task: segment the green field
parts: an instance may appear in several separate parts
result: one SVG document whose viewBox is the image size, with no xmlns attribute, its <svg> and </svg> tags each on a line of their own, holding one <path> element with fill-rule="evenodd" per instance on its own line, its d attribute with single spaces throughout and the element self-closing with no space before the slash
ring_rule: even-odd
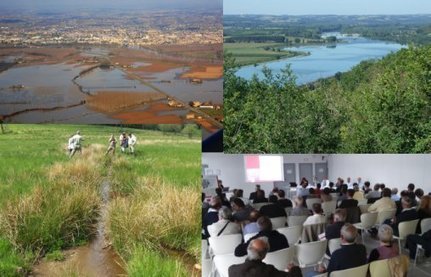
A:
<svg viewBox="0 0 431 277">
<path fill-rule="evenodd" d="M 224 49 L 225 53 L 231 53 L 236 62 L 236 64 L 240 66 L 256 64 L 264 62 L 292 57 L 305 54 L 304 53 L 292 51 L 284 51 L 280 49 L 288 46 L 283 43 L 240 43 L 224 43 Z"/>
<path fill-rule="evenodd" d="M 95 233 L 95 224 L 99 217 L 102 204 L 100 192 L 101 180 L 106 178 L 111 184 L 111 199 L 107 209 L 106 238 L 125 263 L 125 270 L 129 276 L 191 276 L 191 265 L 176 256 L 184 256 L 197 263 L 200 251 L 200 137 L 192 138 L 174 133 L 107 126 L 80 125 L 7 125 L 6 133 L 0 135 L 0 276 L 25 276 L 31 273 L 34 264 L 45 257 L 62 257 L 61 251 L 80 245 L 88 244 Z M 105 156 L 108 138 L 113 133 L 117 139 L 121 130 L 132 131 L 138 138 L 135 155 L 120 153 L 119 146 L 114 156 Z M 78 153 L 70 160 L 67 155 L 66 146 L 68 138 L 79 129 L 84 138 L 82 155 Z M 172 251 L 182 255 L 171 255 Z"/>
</svg>

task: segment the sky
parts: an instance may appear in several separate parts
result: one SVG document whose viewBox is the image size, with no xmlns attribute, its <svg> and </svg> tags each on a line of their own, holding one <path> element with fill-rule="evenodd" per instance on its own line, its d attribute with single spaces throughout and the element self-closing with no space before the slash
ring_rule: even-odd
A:
<svg viewBox="0 0 431 277">
<path fill-rule="evenodd" d="M 223 0 L 223 4 L 224 14 L 258 14 L 281 15 L 336 15 L 359 15 L 388 14 L 396 15 L 403 14 L 431 14 L 431 0 Z"/>
<path fill-rule="evenodd" d="M 135 10 L 140 9 L 144 10 L 177 9 L 221 9 L 222 3 L 223 0 L 0 0 L 0 9 L 30 10 L 43 11 L 68 11 L 99 8 L 118 9 L 130 9 Z"/>
</svg>

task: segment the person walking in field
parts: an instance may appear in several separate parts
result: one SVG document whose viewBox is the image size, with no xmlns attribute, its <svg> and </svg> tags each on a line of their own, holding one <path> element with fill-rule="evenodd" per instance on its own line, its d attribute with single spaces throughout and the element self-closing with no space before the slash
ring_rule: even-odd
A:
<svg viewBox="0 0 431 277">
<path fill-rule="evenodd" d="M 128 147 L 128 137 L 124 131 L 120 136 L 120 141 L 121 151 L 124 153 Z"/>
<path fill-rule="evenodd" d="M 113 155 L 115 154 L 116 144 L 117 142 L 113 134 L 112 134 L 109 140 L 109 145 L 106 153 L 104 154 L 106 155 L 112 151 Z"/>
<path fill-rule="evenodd" d="M 137 141 L 137 139 L 135 135 L 131 133 L 129 133 L 128 144 L 130 148 L 130 153 L 134 154 L 134 147 Z"/>
<path fill-rule="evenodd" d="M 77 131 L 75 135 L 70 139 L 68 140 L 71 141 L 71 140 L 73 141 L 72 148 L 71 152 L 70 150 L 69 158 L 72 158 L 76 152 L 82 153 L 81 144 L 81 143 L 84 139 L 83 138 L 80 134 L 80 131 Z"/>
<path fill-rule="evenodd" d="M 74 135 L 72 135 L 69 137 L 68 144 L 67 148 L 68 150 L 68 155 L 70 155 L 74 147 Z"/>
</svg>

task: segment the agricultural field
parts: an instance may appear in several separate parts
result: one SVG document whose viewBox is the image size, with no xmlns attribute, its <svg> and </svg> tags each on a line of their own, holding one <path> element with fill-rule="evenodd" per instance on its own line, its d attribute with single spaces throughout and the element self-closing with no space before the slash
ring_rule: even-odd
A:
<svg viewBox="0 0 431 277">
<path fill-rule="evenodd" d="M 200 160 L 201 142 L 197 132 L 177 133 L 112 126 L 82 125 L 7 125 L 0 135 L 0 276 L 200 276 L 198 267 L 200 252 Z M 135 153 L 122 153 L 118 144 L 115 155 L 105 155 L 110 134 L 114 134 L 117 139 L 121 131 L 132 132 L 138 137 Z M 78 129 L 83 136 L 82 153 L 77 153 L 70 159 L 67 154 L 67 141 Z"/>
</svg>

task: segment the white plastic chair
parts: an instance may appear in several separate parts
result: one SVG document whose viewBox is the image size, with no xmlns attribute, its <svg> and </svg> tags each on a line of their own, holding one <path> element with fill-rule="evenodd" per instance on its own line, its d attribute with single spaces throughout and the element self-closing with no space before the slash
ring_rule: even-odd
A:
<svg viewBox="0 0 431 277">
<path fill-rule="evenodd" d="M 312 210 L 312 207 L 314 203 L 322 203 L 322 202 L 320 198 L 307 198 L 306 200 L 306 204 L 308 209 Z"/>
<path fill-rule="evenodd" d="M 270 220 L 272 223 L 272 228 L 275 229 L 285 227 L 286 225 L 287 220 L 285 216 L 280 217 L 270 218 Z"/>
<path fill-rule="evenodd" d="M 201 247 L 202 271 L 202 277 L 207 277 L 210 275 L 211 269 L 211 262 L 212 262 L 208 252 L 208 244 L 207 240 L 202 240 Z"/>
<path fill-rule="evenodd" d="M 421 233 L 423 234 L 427 231 L 431 229 L 431 218 L 424 218 L 423 220 L 422 218 L 420 225 L 421 223 Z"/>
<path fill-rule="evenodd" d="M 288 241 L 289 246 L 292 246 L 297 243 L 300 237 L 301 237 L 303 225 L 297 225 L 296 226 L 279 228 L 278 227 L 277 231 L 285 236 Z"/>
<path fill-rule="evenodd" d="M 266 202 L 262 203 L 257 203 L 251 204 L 252 207 L 257 210 L 260 210 L 261 207 L 271 204 L 272 203 Z"/>
<path fill-rule="evenodd" d="M 327 240 L 321 240 L 323 241 L 310 242 L 308 243 L 296 244 L 296 252 L 299 264 L 301 268 L 317 265 L 322 259 L 324 257 L 327 245 Z"/>
<path fill-rule="evenodd" d="M 372 205 L 370 204 L 361 204 L 363 205 L 358 205 L 359 209 L 360 207 L 361 214 L 366 213 L 368 213 L 368 208 Z"/>
<path fill-rule="evenodd" d="M 287 221 L 289 227 L 291 227 L 295 226 L 300 225 L 302 226 L 304 222 L 305 222 L 308 217 L 308 215 L 304 215 L 306 216 L 288 216 Z"/>
<path fill-rule="evenodd" d="M 336 209 L 336 200 L 331 200 L 333 201 L 322 202 L 322 208 L 325 215 L 328 219 L 330 216 L 330 215 L 334 213 Z"/>
<path fill-rule="evenodd" d="M 344 270 L 340 270 L 331 272 L 331 277 L 343 277 L 347 276 L 352 277 L 366 277 L 369 265 L 370 264 L 366 264 L 361 266 Z M 384 277 L 383 275 L 380 277 Z"/>
<path fill-rule="evenodd" d="M 294 246 L 287 248 L 279 250 L 274 252 L 270 252 L 268 253 L 263 261 L 264 263 L 273 265 L 275 267 L 279 270 L 283 271 L 288 268 L 287 267 L 290 262 L 294 259 Z"/>
<path fill-rule="evenodd" d="M 363 205 L 367 205 L 368 199 L 360 199 L 362 200 L 358 200 L 358 206 Z"/>
<path fill-rule="evenodd" d="M 341 238 L 336 238 L 328 240 L 328 245 L 329 251 L 331 254 L 336 250 L 341 248 Z"/>
<path fill-rule="evenodd" d="M 364 244 L 364 239 L 365 231 L 370 229 L 375 226 L 377 220 L 378 214 L 379 213 L 364 213 L 360 215 L 361 222 L 359 223 L 354 224 L 354 225 L 356 228 L 361 230 L 361 233 L 362 241 Z"/>
<path fill-rule="evenodd" d="M 258 234 L 256 231 L 255 233 L 251 233 L 247 234 L 244 235 L 244 241 L 246 242 L 251 238 Z"/>
<path fill-rule="evenodd" d="M 400 222 L 398 225 L 399 235 L 397 236 L 392 236 L 395 237 L 393 238 L 398 240 L 399 252 L 401 255 L 402 251 L 401 244 L 401 240 L 405 240 L 407 236 L 411 234 L 415 234 L 418 222 L 419 222 L 419 218 L 415 220 Z"/>
<path fill-rule="evenodd" d="M 337 201 L 338 200 L 338 196 L 339 194 L 335 192 L 336 193 L 330 193 L 331 197 L 332 197 L 333 201 Z"/>
<path fill-rule="evenodd" d="M 371 262 L 369 266 L 369 269 L 371 277 L 389 277 L 391 276 L 390 271 L 388 264 L 388 259 L 383 259 L 385 260 L 379 260 Z"/>
<path fill-rule="evenodd" d="M 213 276 L 217 276 L 216 272 L 221 277 L 229 277 L 228 270 L 231 265 L 244 263 L 246 259 L 246 256 L 241 257 L 237 257 L 233 254 L 230 254 L 226 255 L 216 255 L 213 260 L 213 266 L 214 264 L 213 272 Z"/>
<path fill-rule="evenodd" d="M 394 217 L 396 213 L 396 209 L 389 209 L 384 211 L 378 212 L 378 215 L 376 224 L 379 225 L 383 224 L 383 223 L 386 219 L 390 219 Z"/>
<path fill-rule="evenodd" d="M 285 209 L 284 207 L 287 217 L 290 213 L 290 211 L 294 208 L 290 207 L 286 207 Z"/>
<path fill-rule="evenodd" d="M 235 248 L 241 243 L 242 239 L 242 235 L 240 234 L 234 234 L 230 235 L 226 235 L 217 237 L 212 237 L 208 238 L 211 250 L 213 255 L 221 255 L 234 253 Z"/>
</svg>

